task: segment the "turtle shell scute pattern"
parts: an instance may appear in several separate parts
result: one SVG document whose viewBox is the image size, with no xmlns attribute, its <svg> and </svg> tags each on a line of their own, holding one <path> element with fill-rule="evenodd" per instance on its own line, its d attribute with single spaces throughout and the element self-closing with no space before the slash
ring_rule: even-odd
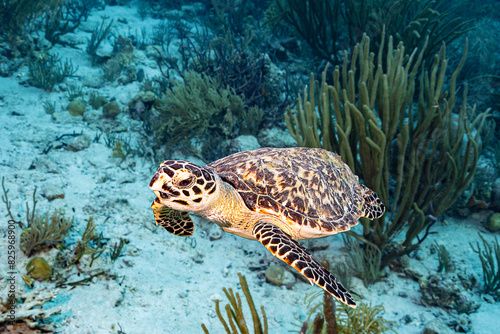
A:
<svg viewBox="0 0 500 334">
<path fill-rule="evenodd" d="M 342 232 L 357 224 L 357 219 L 361 216 L 363 202 L 362 191 L 357 178 L 337 154 L 321 149 L 299 148 L 262 148 L 256 150 L 236 153 L 211 163 L 206 166 L 214 171 L 225 181 L 231 184 L 238 192 L 249 209 L 257 212 L 271 214 L 284 218 L 292 225 L 306 226 L 325 233 Z"/>
</svg>

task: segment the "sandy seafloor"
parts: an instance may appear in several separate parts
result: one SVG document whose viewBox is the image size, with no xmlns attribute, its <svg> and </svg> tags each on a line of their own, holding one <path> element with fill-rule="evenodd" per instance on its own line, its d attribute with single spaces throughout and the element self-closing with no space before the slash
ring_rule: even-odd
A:
<svg viewBox="0 0 500 334">
<path fill-rule="evenodd" d="M 215 313 L 214 300 L 218 298 L 227 303 L 221 288 L 237 288 L 239 272 L 246 275 L 256 306 L 264 305 L 269 324 L 269 333 L 285 333 L 299 329 L 291 323 L 305 320 L 308 310 L 303 297 L 320 289 L 299 280 L 289 289 L 266 284 L 263 274 L 267 264 L 281 264 L 258 243 L 224 233 L 220 239 L 211 241 L 209 237 L 219 233 L 217 225 L 204 221 L 197 224 L 194 236 L 188 239 L 173 236 L 160 228 L 155 230 L 152 212 L 150 208 L 154 195 L 148 188 L 149 181 L 157 166 L 145 158 L 129 158 L 124 161 L 112 157 L 112 150 L 101 140 L 78 152 L 55 147 L 46 154 L 41 152 L 61 134 L 82 132 L 93 139 L 100 124 L 113 128 L 135 140 L 141 125 L 123 113 L 114 121 L 100 118 L 101 111 L 87 110 L 84 117 L 73 117 L 64 109 L 68 102 L 65 92 L 48 93 L 40 89 L 19 85 L 27 71 L 23 68 L 11 78 L 0 78 L 0 173 L 5 180 L 14 213 L 24 219 L 26 202 L 31 203 L 33 189 L 37 186 L 38 212 L 60 208 L 75 220 L 65 243 L 72 249 L 83 232 L 88 218 L 93 215 L 97 224 L 97 232 L 110 239 L 106 252 L 88 269 L 89 256 L 84 257 L 80 266 L 81 274 L 74 268 L 63 272 L 72 282 L 84 278 L 86 272 L 104 269 L 108 274 L 94 279 L 90 285 L 54 291 L 54 283 L 35 282 L 33 289 L 28 289 L 21 278 L 28 260 L 21 251 L 17 250 L 17 293 L 46 290 L 57 292 L 56 298 L 42 307 L 47 308 L 60 308 L 61 312 L 51 317 L 60 333 L 117 333 L 120 329 L 127 333 L 202 333 L 201 324 L 205 324 L 212 333 L 223 333 L 223 329 Z M 361 296 L 363 301 L 384 305 L 384 317 L 397 323 L 399 333 L 421 333 L 425 324 L 437 318 L 446 323 L 457 317 L 440 308 L 422 305 L 418 282 L 389 271 L 382 280 L 366 288 L 358 278 L 353 279 L 351 290 Z M 410 259 L 410 268 L 423 274 L 435 272 L 438 265 L 437 256 L 429 253 L 435 239 L 448 248 L 459 272 L 475 273 L 482 281 L 480 261 L 468 244 L 480 240 L 477 233 L 485 216 L 485 212 L 460 220 L 448 218 L 438 224 L 419 252 L 421 260 Z M 96 11 L 83 26 L 91 27 L 100 22 L 103 14 L 115 19 L 114 29 L 125 34 L 128 30 L 156 24 L 154 19 L 141 20 L 135 8 L 113 7 L 104 12 Z M 470 315 L 472 333 L 495 333 L 500 326 L 500 304 L 488 303 L 478 295 L 477 300 L 481 305 L 478 311 Z M 344 263 L 347 255 L 339 250 L 343 245 L 340 235 L 304 242 L 305 247 L 328 246 L 326 250 L 314 252 L 315 258 Z M 72 59 L 79 67 L 77 74 L 90 80 L 99 72 L 90 65 L 82 43 L 80 50 L 55 46 L 54 51 Z M 137 82 L 127 85 L 108 85 L 97 90 L 106 97 L 115 97 L 123 108 L 139 90 Z M 1 232 L 0 247 L 1 291 L 7 286 L 6 239 Z M 113 262 L 109 258 L 109 246 L 120 238 L 128 239 L 123 255 Z M 153 61 L 146 58 L 142 52 L 136 51 L 137 63 L 149 73 L 157 73 Z M 45 113 L 41 103 L 46 100 L 57 102 L 57 109 L 53 117 Z M 65 196 L 49 202 L 43 195 L 58 190 Z M 40 255 L 53 262 L 58 249 L 53 249 Z M 164 158 L 189 158 L 178 152 Z M 90 34 L 80 29 L 78 38 L 84 40 Z M 116 22 L 117 17 L 126 17 L 128 24 Z M 486 232 L 485 239 L 492 241 L 494 236 Z M 3 218 L 1 231 L 5 230 L 7 218 Z M 4 204 L 0 203 L 2 217 L 5 212 Z M 251 271 L 252 266 L 261 269 Z"/>
</svg>

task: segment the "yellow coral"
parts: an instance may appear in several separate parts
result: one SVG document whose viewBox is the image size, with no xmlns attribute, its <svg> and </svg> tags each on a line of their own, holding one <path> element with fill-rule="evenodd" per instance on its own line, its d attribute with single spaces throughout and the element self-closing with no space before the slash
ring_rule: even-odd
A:
<svg viewBox="0 0 500 334">
<path fill-rule="evenodd" d="M 33 279 L 40 280 L 44 280 L 49 278 L 52 274 L 52 269 L 51 267 L 44 258 L 40 257 L 35 257 L 29 261 L 26 266 L 27 274 L 33 278 Z"/>
</svg>

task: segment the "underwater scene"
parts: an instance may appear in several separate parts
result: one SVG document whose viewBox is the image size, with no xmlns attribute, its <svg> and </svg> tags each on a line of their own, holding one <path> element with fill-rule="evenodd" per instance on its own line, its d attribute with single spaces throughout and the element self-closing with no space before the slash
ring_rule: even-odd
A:
<svg viewBox="0 0 500 334">
<path fill-rule="evenodd" d="M 259 0 L 1 0 L 0 13 L 0 333 L 235 334 L 400 333 L 407 334 L 500 333 L 500 2 L 496 0 Z"/>
</svg>

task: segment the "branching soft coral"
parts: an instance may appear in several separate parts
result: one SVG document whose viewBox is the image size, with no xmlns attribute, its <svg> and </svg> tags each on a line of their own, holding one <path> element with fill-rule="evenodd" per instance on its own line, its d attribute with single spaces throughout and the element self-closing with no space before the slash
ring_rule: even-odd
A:
<svg viewBox="0 0 500 334">
<path fill-rule="evenodd" d="M 485 240 L 483 236 L 479 234 L 483 244 L 483 249 L 477 241 L 475 249 L 472 243 L 470 243 L 472 250 L 477 253 L 481 262 L 483 273 L 483 279 L 484 285 L 483 289 L 484 293 L 499 294 L 500 292 L 500 246 L 499 242 L 497 238 L 495 238 L 495 242 L 491 244 Z"/>
<path fill-rule="evenodd" d="M 237 291 L 235 294 L 232 289 L 222 288 L 230 304 L 226 304 L 225 308 L 227 315 L 227 322 L 224 318 L 219 306 L 220 302 L 219 300 L 215 300 L 216 306 L 216 312 L 225 330 L 228 334 L 233 333 L 239 333 L 246 334 L 250 333 L 246 323 L 245 317 L 243 310 L 240 296 Z M 238 273 L 241 287 L 249 306 L 253 322 L 254 334 L 267 334 L 268 332 L 267 318 L 263 306 L 261 306 L 262 320 L 259 316 L 251 295 L 248 286 L 245 276 Z M 205 325 L 202 323 L 202 328 L 204 333 L 208 334 L 209 332 Z"/>
<path fill-rule="evenodd" d="M 61 210 L 56 210 L 52 215 L 47 212 L 44 216 L 36 215 L 28 227 L 21 232 L 20 241 L 20 248 L 27 256 L 31 255 L 35 247 L 46 243 L 63 241 L 66 236 L 69 229 L 72 225 L 73 221 L 65 218 Z"/>
<path fill-rule="evenodd" d="M 167 89 L 161 99 L 156 100 L 153 107 L 157 114 L 157 118 L 152 121 L 152 127 L 156 134 L 157 142 L 166 143 L 170 146 L 182 143 L 186 143 L 195 138 L 203 138 L 205 142 L 212 142 L 216 143 L 210 150 L 217 151 L 223 139 L 231 139 L 242 134 L 256 134 L 263 117 L 263 112 L 258 106 L 246 107 L 243 95 L 236 94 L 232 88 L 225 86 L 213 77 L 192 71 L 188 71 L 183 74 L 184 82 L 174 81 L 172 87 Z"/>
<path fill-rule="evenodd" d="M 230 90 L 223 87 L 214 79 L 208 76 L 199 74 L 192 71 L 184 72 L 184 82 L 176 82 L 172 89 L 167 90 L 164 97 L 155 104 L 157 111 L 158 109 L 161 121 L 156 124 L 159 137 L 172 143 L 186 140 L 206 134 L 207 132 L 216 128 L 220 129 L 224 135 L 228 135 L 232 132 L 236 122 L 234 115 L 240 114 L 244 106 L 242 99 Z"/>
</svg>

